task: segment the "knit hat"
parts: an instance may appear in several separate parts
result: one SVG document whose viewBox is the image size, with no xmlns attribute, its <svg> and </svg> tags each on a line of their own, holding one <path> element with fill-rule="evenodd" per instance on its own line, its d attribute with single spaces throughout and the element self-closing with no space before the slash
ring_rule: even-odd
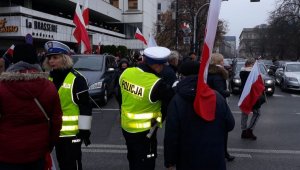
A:
<svg viewBox="0 0 300 170">
<path fill-rule="evenodd" d="M 199 71 L 200 65 L 200 63 L 195 61 L 186 61 L 182 63 L 179 67 L 178 72 L 183 75 L 186 76 L 193 75 L 197 75 Z"/>
<path fill-rule="evenodd" d="M 34 64 L 38 63 L 38 60 L 35 47 L 33 45 L 29 44 L 20 44 L 15 46 L 13 55 L 12 62 L 15 63 L 22 61 L 30 64 Z"/>
</svg>

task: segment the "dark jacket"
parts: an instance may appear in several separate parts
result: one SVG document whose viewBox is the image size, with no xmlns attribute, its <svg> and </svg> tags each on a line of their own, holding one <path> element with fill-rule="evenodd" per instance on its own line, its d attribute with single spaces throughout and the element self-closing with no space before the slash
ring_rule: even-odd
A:
<svg viewBox="0 0 300 170">
<path fill-rule="evenodd" d="M 230 92 L 227 89 L 227 85 L 226 81 L 228 78 L 228 73 L 226 69 L 219 66 L 213 65 L 209 65 L 207 81 L 207 83 L 209 86 L 211 88 L 215 90 L 221 94 L 224 98 L 226 98 L 230 96 Z"/>
<path fill-rule="evenodd" d="M 160 74 L 161 76 L 168 85 L 172 87 L 173 83 L 177 80 L 176 74 L 172 68 L 168 65 L 165 65 L 161 73 Z"/>
<path fill-rule="evenodd" d="M 1 74 L 0 81 L 0 162 L 17 164 L 22 163 L 27 163 L 39 160 L 45 156 L 46 152 L 51 151 L 55 142 L 57 141 L 62 123 L 62 112 L 59 97 L 54 85 L 48 79 L 48 74 L 41 72 L 39 65 L 33 65 L 23 62 L 19 62 L 9 67 L 7 71 Z M 33 100 L 37 98 L 50 119 L 50 127 L 44 114 Z"/>
<path fill-rule="evenodd" d="M 213 122 L 208 122 L 204 120 L 195 113 L 193 107 L 193 102 L 196 95 L 196 90 L 197 76 L 189 76 L 178 83 L 176 94 L 171 101 L 168 108 L 168 112 L 166 120 L 164 147 L 165 166 L 167 167 L 176 165 L 177 170 L 224 170 L 226 169 L 224 156 L 225 158 L 224 142 L 225 134 L 233 129 L 235 124 L 233 116 L 224 98 L 218 93 L 216 93 L 216 118 Z"/>
</svg>

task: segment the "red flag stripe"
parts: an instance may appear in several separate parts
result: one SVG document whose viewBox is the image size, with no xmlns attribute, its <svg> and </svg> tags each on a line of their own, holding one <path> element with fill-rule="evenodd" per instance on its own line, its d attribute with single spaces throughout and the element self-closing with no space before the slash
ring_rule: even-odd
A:
<svg viewBox="0 0 300 170">
<path fill-rule="evenodd" d="M 88 4 L 88 0 L 85 0 L 84 6 L 82 11 L 82 15 L 84 20 L 85 26 L 88 26 L 89 24 L 89 13 Z"/>
<path fill-rule="evenodd" d="M 239 106 L 243 113 L 249 114 L 252 110 L 252 109 L 256 102 L 262 94 L 265 88 L 263 84 L 263 81 L 261 75 L 259 75 L 258 79 L 252 84 L 251 89 L 249 94 L 245 97 L 240 106 Z"/>
</svg>

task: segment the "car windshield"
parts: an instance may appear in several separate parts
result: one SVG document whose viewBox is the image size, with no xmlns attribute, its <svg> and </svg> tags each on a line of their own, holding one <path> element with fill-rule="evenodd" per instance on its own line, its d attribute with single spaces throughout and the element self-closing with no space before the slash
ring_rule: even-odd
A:
<svg viewBox="0 0 300 170">
<path fill-rule="evenodd" d="M 287 64 L 286 68 L 286 72 L 300 72 L 300 64 Z"/>
<path fill-rule="evenodd" d="M 266 75 L 267 73 L 266 67 L 262 64 L 259 64 L 259 68 L 261 73 L 262 74 Z"/>
<path fill-rule="evenodd" d="M 240 72 L 242 67 L 244 67 L 244 64 L 246 63 L 237 63 L 236 68 L 236 73 L 239 73 Z"/>
<path fill-rule="evenodd" d="M 74 65 L 74 69 L 84 71 L 98 71 L 102 70 L 103 64 L 102 65 L 104 57 L 94 56 L 73 56 Z"/>
</svg>

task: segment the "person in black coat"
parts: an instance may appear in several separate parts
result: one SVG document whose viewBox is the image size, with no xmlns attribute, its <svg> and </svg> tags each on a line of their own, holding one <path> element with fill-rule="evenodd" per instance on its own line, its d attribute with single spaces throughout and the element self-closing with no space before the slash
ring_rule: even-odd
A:
<svg viewBox="0 0 300 170">
<path fill-rule="evenodd" d="M 211 60 L 211 64 L 209 66 L 208 72 L 207 83 L 209 86 L 211 88 L 215 90 L 221 94 L 226 101 L 226 98 L 230 96 L 230 92 L 227 89 L 227 84 L 226 80 L 228 79 L 228 73 L 226 69 L 224 67 L 224 58 L 222 54 L 218 53 L 213 53 L 212 56 Z M 228 133 L 225 137 L 225 158 L 229 161 L 233 161 L 235 157 L 230 155 L 227 148 L 228 137 Z"/>
<path fill-rule="evenodd" d="M 166 122 L 164 144 L 164 148 L 165 168 L 173 169 L 176 165 L 177 170 L 197 170 L 201 169 L 206 170 L 226 170 L 225 160 L 224 139 L 226 134 L 234 128 L 235 122 L 232 114 L 224 98 L 220 94 L 216 92 L 216 107 L 215 120 L 210 122 L 206 121 L 197 115 L 198 114 L 194 111 L 193 104 L 196 95 L 197 83 L 197 75 L 190 75 L 182 79 L 177 85 L 176 90 L 176 94 L 170 102 L 167 113 Z"/>
</svg>

